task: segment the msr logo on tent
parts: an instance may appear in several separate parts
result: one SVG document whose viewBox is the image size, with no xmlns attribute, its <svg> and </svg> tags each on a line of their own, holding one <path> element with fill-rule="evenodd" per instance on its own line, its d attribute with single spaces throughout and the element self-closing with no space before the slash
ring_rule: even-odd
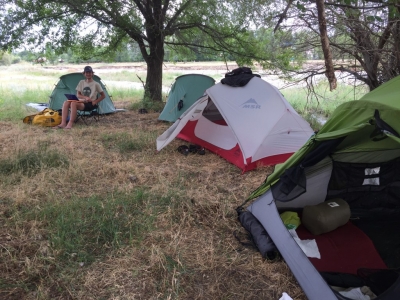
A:
<svg viewBox="0 0 400 300">
<path fill-rule="evenodd" d="M 251 98 L 249 100 L 242 104 L 242 108 L 253 109 L 261 109 L 261 106 L 257 103 L 255 99 Z"/>
</svg>

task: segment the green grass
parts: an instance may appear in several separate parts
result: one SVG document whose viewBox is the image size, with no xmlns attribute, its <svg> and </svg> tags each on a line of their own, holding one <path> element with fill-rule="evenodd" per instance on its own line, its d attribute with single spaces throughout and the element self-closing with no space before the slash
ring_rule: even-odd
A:
<svg viewBox="0 0 400 300">
<path fill-rule="evenodd" d="M 0 160 L 0 176 L 8 177 L 10 175 L 14 173 L 22 174 L 28 176 L 33 176 L 38 173 L 44 169 L 63 167 L 64 168 L 68 166 L 69 162 L 67 158 L 56 150 L 50 149 L 47 144 L 39 144 L 37 149 L 30 150 L 24 151 L 19 151 L 14 159 Z"/>
<path fill-rule="evenodd" d="M 8 226 L 20 226 L 34 221 L 41 225 L 41 231 L 45 232 L 55 259 L 42 262 L 50 266 L 54 264 L 63 272 L 75 272 L 79 266 L 87 266 L 99 258 L 124 246 L 133 245 L 141 248 L 141 242 L 148 232 L 154 229 L 154 223 L 158 214 L 166 211 L 171 204 L 172 199 L 180 200 L 175 196 L 159 196 L 146 191 L 142 187 L 128 193 L 115 192 L 104 195 L 94 195 L 88 198 L 76 197 L 63 202 L 56 199 L 35 207 L 27 206 L 21 206 L 8 211 L 7 220 Z"/>
<path fill-rule="evenodd" d="M 320 83 L 314 87 L 315 94 L 308 94 L 307 88 L 293 88 L 280 90 L 284 96 L 297 112 L 303 116 L 312 126 L 313 128 L 320 126 L 317 118 L 324 119 L 329 118 L 336 108 L 340 105 L 346 102 L 360 99 L 368 90 L 364 87 L 357 87 L 341 84 L 333 91 L 329 91 L 328 85 L 325 83 Z"/>
<path fill-rule="evenodd" d="M 27 87 L 19 89 L 19 90 L 11 86 L 8 87 L 0 86 L 0 120 L 6 120 L 11 121 L 22 120 L 26 116 L 32 114 L 37 113 L 37 111 L 33 109 L 26 106 L 26 104 L 31 102 L 36 103 L 47 103 L 49 99 L 49 95 L 51 94 L 51 89 L 44 89 L 32 87 Z"/>
<path fill-rule="evenodd" d="M 40 210 L 30 213 L 31 217 L 45 224 L 49 233 L 49 240 L 52 247 L 59 253 L 59 257 L 66 261 L 73 262 L 89 263 L 93 262 L 95 258 L 103 254 L 105 249 L 114 250 L 124 245 L 129 245 L 133 243 L 139 243 L 147 232 L 152 229 L 154 218 L 152 213 L 155 208 L 147 208 L 151 195 L 140 189 L 128 194 L 119 193 L 106 195 L 96 195 L 89 198 L 76 198 L 63 203 L 50 203 Z"/>
<path fill-rule="evenodd" d="M 106 82 L 107 81 L 123 81 L 136 82 L 141 83 L 142 79 L 144 83 L 146 79 L 146 72 L 136 72 L 125 70 L 121 70 L 123 71 L 111 72 L 102 72 L 101 77 L 102 81 Z"/>
<path fill-rule="evenodd" d="M 147 131 L 149 132 L 141 132 L 136 134 L 136 136 L 126 132 L 117 134 L 110 135 L 106 134 L 101 137 L 101 141 L 106 149 L 115 150 L 123 154 L 130 154 L 135 151 L 142 151 L 146 149 L 151 150 L 154 146 L 154 142 L 158 135 L 158 132 Z"/>
<path fill-rule="evenodd" d="M 107 90 L 109 94 L 113 101 L 118 100 L 116 101 L 123 102 L 136 103 L 141 101 L 143 98 L 143 94 L 144 94 L 143 90 L 130 88 L 126 89 L 116 88 L 111 85 L 109 86 L 111 87 L 107 86 Z"/>
</svg>

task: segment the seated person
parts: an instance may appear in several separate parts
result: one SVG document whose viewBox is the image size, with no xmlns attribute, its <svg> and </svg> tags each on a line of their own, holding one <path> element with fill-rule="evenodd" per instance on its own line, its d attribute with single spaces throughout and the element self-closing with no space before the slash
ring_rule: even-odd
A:
<svg viewBox="0 0 400 300">
<path fill-rule="evenodd" d="M 58 128 L 71 129 L 76 119 L 77 115 L 77 110 L 90 111 L 94 109 L 98 104 L 101 101 L 105 98 L 105 94 L 100 84 L 93 79 L 93 70 L 90 66 L 86 66 L 83 73 L 86 79 L 80 81 L 76 89 L 77 93 L 78 101 L 65 101 L 62 108 L 62 119 L 61 124 L 53 128 Z M 68 111 L 70 110 L 70 118 L 67 124 Z M 100 95 L 98 99 L 96 95 Z"/>
</svg>

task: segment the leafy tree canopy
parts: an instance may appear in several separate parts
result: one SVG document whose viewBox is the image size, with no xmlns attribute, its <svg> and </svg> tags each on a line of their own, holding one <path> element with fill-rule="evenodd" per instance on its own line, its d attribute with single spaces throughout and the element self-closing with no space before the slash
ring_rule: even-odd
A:
<svg viewBox="0 0 400 300">
<path fill-rule="evenodd" d="M 147 65 L 145 97 L 152 101 L 161 101 L 162 67 L 164 59 L 173 56 L 233 59 L 240 65 L 250 65 L 256 61 L 268 69 L 284 71 L 287 75 L 299 70 L 297 62 L 307 58 L 306 54 L 324 59 L 325 66 L 312 67 L 301 74 L 308 80 L 317 74 L 326 74 L 331 83 L 331 88 L 335 86 L 335 71 L 339 71 L 368 85 L 371 90 L 400 74 L 400 5 L 398 0 L 342 0 L 336 1 L 324 0 L 229 0 L 91 0 L 87 1 L 65 0 L 56 2 L 45 0 L 0 0 L 0 48 L 6 51 L 28 44 L 54 55 L 71 51 L 77 56 L 87 60 L 97 56 L 112 58 L 133 43 L 138 46 L 130 48 L 140 54 Z M 344 62 L 338 65 L 338 58 Z"/>
<path fill-rule="evenodd" d="M 37 45 L 50 45 L 56 54 L 65 53 L 70 49 L 84 59 L 114 53 L 133 41 L 138 45 L 141 54 L 147 65 L 147 72 L 145 96 L 154 101 L 161 101 L 162 69 L 166 46 L 178 53 L 184 51 L 201 52 L 205 57 L 217 54 L 223 57 L 230 57 L 237 61 L 239 65 L 250 65 L 256 61 L 271 68 L 280 66 L 271 64 L 270 52 L 264 52 L 255 35 L 248 29 L 264 22 L 268 9 L 268 1 L 256 0 L 234 0 L 230 1 L 212 0 L 95 0 L 82 1 L 72 0 L 51 1 L 45 0 L 0 0 L 2 4 L 0 10 L 0 48 L 5 49 L 14 49 L 24 44 Z M 294 55 L 283 55 L 281 58 L 284 65 L 288 63 L 288 57 Z"/>
</svg>

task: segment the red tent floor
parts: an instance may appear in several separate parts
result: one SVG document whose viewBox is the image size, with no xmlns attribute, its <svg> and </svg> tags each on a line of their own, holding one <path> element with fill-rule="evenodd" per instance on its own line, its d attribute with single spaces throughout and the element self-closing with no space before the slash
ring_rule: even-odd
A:
<svg viewBox="0 0 400 300">
<path fill-rule="evenodd" d="M 315 239 L 321 255 L 321 259 L 314 258 L 310 258 L 310 260 L 318 271 L 323 272 L 335 272 L 357 274 L 358 268 L 383 269 L 387 269 L 387 267 L 381 258 L 372 242 L 366 234 L 350 222 L 349 222 L 335 230 L 327 233 L 316 236 L 311 234 L 303 225 L 299 226 L 296 231 L 300 239 Z"/>
</svg>

